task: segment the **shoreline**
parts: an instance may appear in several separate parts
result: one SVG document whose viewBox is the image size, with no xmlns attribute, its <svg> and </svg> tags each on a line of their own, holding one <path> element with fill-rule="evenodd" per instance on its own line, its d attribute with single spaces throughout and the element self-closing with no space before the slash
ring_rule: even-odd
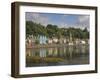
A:
<svg viewBox="0 0 100 80">
<path fill-rule="evenodd" d="M 65 44 L 41 44 L 43 45 L 39 44 L 34 46 L 28 47 L 26 47 L 26 49 L 30 49 L 43 48 L 50 48 L 61 47 L 74 46 L 88 46 L 90 44 L 75 44 L 71 45 Z"/>
</svg>

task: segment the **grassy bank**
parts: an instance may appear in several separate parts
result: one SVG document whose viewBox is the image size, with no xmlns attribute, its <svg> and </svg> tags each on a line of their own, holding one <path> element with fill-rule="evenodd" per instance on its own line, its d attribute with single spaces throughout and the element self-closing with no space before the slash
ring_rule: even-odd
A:
<svg viewBox="0 0 100 80">
<path fill-rule="evenodd" d="M 43 58 L 36 56 L 35 57 L 31 56 L 27 56 L 26 58 L 26 62 L 29 63 L 55 63 L 65 61 L 61 58 L 57 57 L 43 57 Z"/>
</svg>

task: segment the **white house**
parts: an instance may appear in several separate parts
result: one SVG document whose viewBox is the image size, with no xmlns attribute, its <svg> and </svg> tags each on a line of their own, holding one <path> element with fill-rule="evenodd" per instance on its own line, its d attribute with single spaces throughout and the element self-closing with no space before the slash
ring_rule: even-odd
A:
<svg viewBox="0 0 100 80">
<path fill-rule="evenodd" d="M 74 43 L 73 42 L 69 42 L 68 45 L 74 45 Z"/>
<path fill-rule="evenodd" d="M 52 39 L 54 43 L 57 43 L 58 41 L 58 39 L 56 38 L 54 38 Z"/>
<path fill-rule="evenodd" d="M 48 43 L 50 44 L 54 42 L 53 41 L 52 39 L 48 39 Z"/>
<path fill-rule="evenodd" d="M 86 44 L 86 41 L 82 40 L 81 43 L 82 44 Z"/>
<path fill-rule="evenodd" d="M 66 43 L 68 41 L 65 39 L 63 39 L 63 42 Z"/>
</svg>

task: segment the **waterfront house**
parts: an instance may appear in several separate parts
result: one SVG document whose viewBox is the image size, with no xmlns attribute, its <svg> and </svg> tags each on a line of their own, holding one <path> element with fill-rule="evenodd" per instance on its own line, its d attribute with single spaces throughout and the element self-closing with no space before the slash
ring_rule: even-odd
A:
<svg viewBox="0 0 100 80">
<path fill-rule="evenodd" d="M 74 43 L 73 42 L 69 42 L 68 45 L 74 45 Z"/>
<path fill-rule="evenodd" d="M 52 39 L 48 39 L 48 43 L 51 44 L 53 43 L 53 40 Z"/>
<path fill-rule="evenodd" d="M 80 39 L 75 39 L 74 43 L 76 44 L 80 44 Z"/>
<path fill-rule="evenodd" d="M 40 35 L 39 36 L 39 43 L 42 44 L 46 44 L 48 39 L 46 36 Z"/>
<path fill-rule="evenodd" d="M 63 43 L 67 43 L 67 40 L 65 39 L 63 39 Z"/>
<path fill-rule="evenodd" d="M 55 44 L 56 42 L 57 44 L 58 40 L 57 38 L 53 38 L 52 40 Z"/>
<path fill-rule="evenodd" d="M 60 44 L 67 43 L 67 39 L 65 38 L 60 38 L 59 41 Z"/>
<path fill-rule="evenodd" d="M 86 41 L 85 40 L 81 40 L 81 44 L 86 44 Z"/>
<path fill-rule="evenodd" d="M 89 44 L 90 42 L 90 40 L 89 39 L 85 39 L 86 44 Z"/>
<path fill-rule="evenodd" d="M 26 40 L 26 47 L 28 48 L 32 48 L 33 46 L 32 39 L 28 37 Z"/>
</svg>

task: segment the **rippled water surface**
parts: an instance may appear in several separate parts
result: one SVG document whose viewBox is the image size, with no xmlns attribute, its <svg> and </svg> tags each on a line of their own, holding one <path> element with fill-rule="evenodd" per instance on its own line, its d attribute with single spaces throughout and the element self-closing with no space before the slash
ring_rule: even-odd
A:
<svg viewBox="0 0 100 80">
<path fill-rule="evenodd" d="M 45 48 L 28 49 L 26 49 L 26 67 L 30 67 L 41 66 L 50 66 L 65 65 L 78 65 L 85 64 L 89 64 L 89 46 L 85 45 L 82 45 L 78 46 L 73 46 L 61 47 Z"/>
</svg>

